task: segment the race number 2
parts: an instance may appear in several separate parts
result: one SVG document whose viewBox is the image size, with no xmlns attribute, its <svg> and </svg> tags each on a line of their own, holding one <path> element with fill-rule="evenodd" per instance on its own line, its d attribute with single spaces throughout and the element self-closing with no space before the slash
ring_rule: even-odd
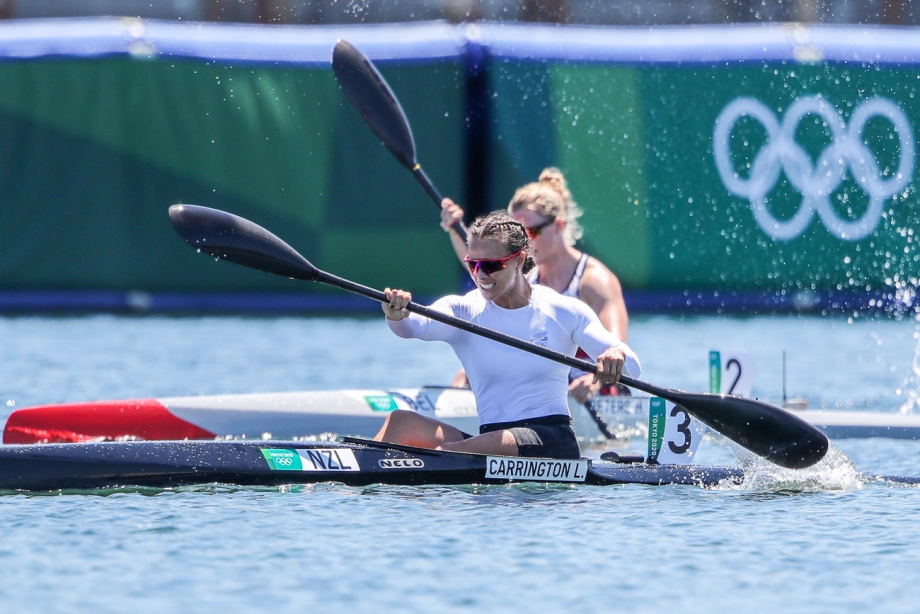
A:
<svg viewBox="0 0 920 614">
<path fill-rule="evenodd" d="M 757 370 L 753 360 L 747 353 L 738 351 L 721 352 L 713 349 L 709 354 L 709 367 L 710 393 L 751 397 Z"/>
</svg>

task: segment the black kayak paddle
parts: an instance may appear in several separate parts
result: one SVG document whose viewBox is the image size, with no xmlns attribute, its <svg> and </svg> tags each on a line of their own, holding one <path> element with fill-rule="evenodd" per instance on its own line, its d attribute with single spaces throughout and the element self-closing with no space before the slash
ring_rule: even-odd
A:
<svg viewBox="0 0 920 614">
<path fill-rule="evenodd" d="M 747 449 L 782 467 L 796 469 L 812 466 L 823 458 L 829 447 L 828 439 L 820 430 L 790 413 L 760 401 L 736 396 L 695 393 L 663 388 L 623 375 L 619 380 L 626 385 L 680 405 L 705 424 Z M 281 239 L 251 221 L 220 210 L 191 205 L 175 205 L 169 208 L 170 219 L 175 229 L 190 245 L 212 256 L 265 272 L 295 279 L 325 283 L 385 303 L 389 301 L 383 292 L 333 275 L 317 268 Z M 560 363 L 589 372 L 595 372 L 594 362 L 579 359 L 437 311 L 411 301 L 406 308 L 431 319 Z"/>
</svg>

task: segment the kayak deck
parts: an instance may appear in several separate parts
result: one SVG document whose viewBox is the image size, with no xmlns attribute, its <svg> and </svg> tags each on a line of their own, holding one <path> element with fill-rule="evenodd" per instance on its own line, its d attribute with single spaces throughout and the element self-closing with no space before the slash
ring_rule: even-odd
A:
<svg viewBox="0 0 920 614">
<path fill-rule="evenodd" d="M 423 449 L 349 438 L 341 443 L 278 441 L 254 442 L 232 441 L 157 441 L 78 443 L 0 446 L 0 490 L 38 491 L 106 488 L 128 486 L 168 487 L 215 483 L 249 486 L 335 482 L 358 486 L 380 483 L 404 485 L 503 484 L 527 481 L 601 485 L 629 484 L 714 486 L 724 482 L 740 484 L 744 473 L 738 468 L 610 462 L 585 459 L 563 460 L 502 457 Z"/>
</svg>

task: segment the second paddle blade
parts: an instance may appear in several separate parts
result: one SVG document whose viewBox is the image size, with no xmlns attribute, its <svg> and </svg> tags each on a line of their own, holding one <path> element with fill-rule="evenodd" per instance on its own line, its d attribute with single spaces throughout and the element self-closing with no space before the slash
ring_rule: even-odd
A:
<svg viewBox="0 0 920 614">
<path fill-rule="evenodd" d="M 800 469 L 812 466 L 821 460 L 830 446 L 826 435 L 814 426 L 787 412 L 757 400 L 740 397 L 680 392 L 675 394 L 672 400 L 684 407 L 697 418 L 736 443 L 778 465 L 789 469 Z"/>
<path fill-rule="evenodd" d="M 399 102 L 387 83 L 368 58 L 347 41 L 339 40 L 335 46 L 333 53 L 332 66 L 336 79 L 350 102 L 381 141 L 403 165 L 411 170 L 416 164 L 415 144 L 407 118 Z"/>
<path fill-rule="evenodd" d="M 316 268 L 295 250 L 279 238 L 260 226 L 243 218 L 220 210 L 197 206 L 180 204 L 169 207 L 170 221 L 176 230 L 189 244 L 210 255 L 254 269 L 290 278 L 309 280 L 315 280 L 317 273 Z"/>
</svg>

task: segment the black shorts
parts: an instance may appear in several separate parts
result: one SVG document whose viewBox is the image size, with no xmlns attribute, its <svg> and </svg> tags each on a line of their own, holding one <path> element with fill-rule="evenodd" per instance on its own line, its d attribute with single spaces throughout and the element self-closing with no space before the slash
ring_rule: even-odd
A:
<svg viewBox="0 0 920 614">
<path fill-rule="evenodd" d="M 513 422 L 485 424 L 480 426 L 480 434 L 504 430 L 510 431 L 514 437 L 518 446 L 518 454 L 522 457 L 530 457 L 568 459 L 580 459 L 580 451 L 570 417 L 561 415 L 553 415 Z"/>
</svg>

